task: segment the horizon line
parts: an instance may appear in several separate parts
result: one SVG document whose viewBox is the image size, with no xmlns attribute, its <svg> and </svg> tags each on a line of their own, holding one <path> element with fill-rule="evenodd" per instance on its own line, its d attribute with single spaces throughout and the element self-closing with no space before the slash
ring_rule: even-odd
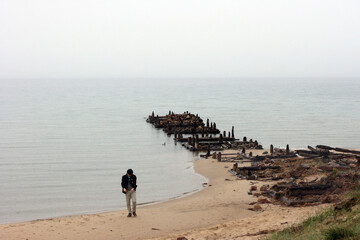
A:
<svg viewBox="0 0 360 240">
<path fill-rule="evenodd" d="M 26 80 L 24 79 L 33 80 L 48 80 L 52 79 L 57 80 L 63 80 L 70 79 L 68 80 L 77 79 L 130 79 L 184 79 L 286 79 L 284 78 L 291 79 L 335 79 L 339 78 L 354 79 L 360 78 L 360 76 L 306 76 L 302 77 L 292 76 L 270 77 L 174 77 L 168 76 L 170 77 L 0 77 L 0 80 Z"/>
</svg>

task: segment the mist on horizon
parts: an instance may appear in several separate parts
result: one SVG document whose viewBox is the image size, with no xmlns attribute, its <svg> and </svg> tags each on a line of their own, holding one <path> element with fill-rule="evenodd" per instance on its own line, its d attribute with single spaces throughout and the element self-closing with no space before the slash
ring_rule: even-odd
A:
<svg viewBox="0 0 360 240">
<path fill-rule="evenodd" d="M 179 78 L 239 78 L 314 77 L 320 78 L 325 77 L 360 77 L 360 14 L 360 3 L 354 0 L 350 1 L 319 0 L 291 1 L 280 0 L 272 1 L 216 1 L 212 0 L 184 1 L 145 0 L 133 1 L 66 0 L 45 1 L 3 0 L 0 5 L 0 78 Z"/>
</svg>

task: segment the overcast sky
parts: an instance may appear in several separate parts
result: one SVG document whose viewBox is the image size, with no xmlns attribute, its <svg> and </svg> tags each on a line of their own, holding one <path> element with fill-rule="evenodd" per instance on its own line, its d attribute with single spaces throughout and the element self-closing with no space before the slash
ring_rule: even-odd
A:
<svg viewBox="0 0 360 240">
<path fill-rule="evenodd" d="M 88 78 L 107 77 L 112 78 L 147 77 L 330 77 L 360 77 L 360 1 L 356 0 L 250 0 L 246 1 L 238 0 L 126 0 L 0 0 L 0 78 Z"/>
</svg>

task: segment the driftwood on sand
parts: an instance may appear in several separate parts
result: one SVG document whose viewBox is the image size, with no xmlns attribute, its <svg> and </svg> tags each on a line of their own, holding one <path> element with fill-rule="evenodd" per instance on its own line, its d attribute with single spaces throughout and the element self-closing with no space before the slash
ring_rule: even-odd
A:
<svg viewBox="0 0 360 240">
<path fill-rule="evenodd" d="M 241 178 L 250 180 L 267 181 L 273 181 L 271 185 L 264 185 L 260 187 L 260 191 L 250 189 L 249 194 L 266 197 L 270 199 L 272 203 L 288 206 L 305 206 L 338 201 L 343 193 L 348 191 L 354 187 L 358 179 L 360 179 L 359 165 L 360 153 L 359 151 L 340 148 L 334 148 L 322 145 L 319 145 L 315 147 L 308 146 L 308 150 L 301 149 L 292 151 L 288 150 L 281 150 L 273 149 L 270 154 L 261 155 L 256 162 L 256 156 L 250 161 L 252 166 L 246 167 L 238 167 L 238 163 L 234 163 L 233 168 L 229 171 Z"/>
</svg>

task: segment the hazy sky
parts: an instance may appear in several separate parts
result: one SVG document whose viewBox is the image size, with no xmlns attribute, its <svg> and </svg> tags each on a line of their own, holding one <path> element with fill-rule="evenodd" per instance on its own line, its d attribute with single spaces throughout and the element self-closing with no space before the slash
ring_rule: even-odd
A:
<svg viewBox="0 0 360 240">
<path fill-rule="evenodd" d="M 135 77 L 335 77 L 360 77 L 360 0 L 354 0 L 247 0 L 126 0 L 0 0 L 0 78 L 85 78 L 108 77 L 120 78 Z"/>
</svg>

